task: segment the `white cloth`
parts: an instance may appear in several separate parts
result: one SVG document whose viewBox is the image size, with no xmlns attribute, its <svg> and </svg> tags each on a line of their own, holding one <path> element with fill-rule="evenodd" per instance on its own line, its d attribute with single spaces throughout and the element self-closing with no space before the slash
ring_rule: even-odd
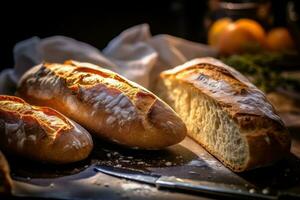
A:
<svg viewBox="0 0 300 200">
<path fill-rule="evenodd" d="M 195 57 L 216 56 L 217 52 L 206 45 L 189 41 L 168 35 L 161 35 L 151 36 L 148 24 L 141 24 L 128 29 L 112 40 L 102 52 L 90 45 L 64 36 L 55 36 L 42 39 L 35 37 L 17 43 L 14 49 L 14 57 L 15 65 L 13 69 L 4 70 L 0 75 L 0 94 L 13 94 L 15 89 L 16 84 L 22 74 L 33 66 L 42 62 L 42 61 L 63 63 L 66 60 L 71 59 L 83 62 L 89 62 L 114 71 L 126 77 L 131 80 L 151 89 L 151 83 L 161 71 L 183 63 Z"/>
</svg>

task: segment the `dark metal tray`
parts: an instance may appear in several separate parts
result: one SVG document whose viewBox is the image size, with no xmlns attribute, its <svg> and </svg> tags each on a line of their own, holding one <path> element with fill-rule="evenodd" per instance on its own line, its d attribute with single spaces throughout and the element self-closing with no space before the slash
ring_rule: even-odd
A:
<svg viewBox="0 0 300 200">
<path fill-rule="evenodd" d="M 96 140 L 95 144 L 95 148 L 90 158 L 82 162 L 65 166 L 52 166 L 44 164 L 40 164 L 23 160 L 10 158 L 15 187 L 14 196 L 41 197 L 64 199 L 156 199 L 203 199 L 209 197 L 196 194 L 179 193 L 172 191 L 161 191 L 151 186 L 130 181 L 114 178 L 94 171 L 94 166 L 98 164 L 104 165 L 115 166 L 150 172 L 157 174 L 175 176 L 182 178 L 186 178 L 233 184 L 242 185 L 248 188 L 266 192 L 281 191 L 286 193 L 294 197 L 300 197 L 300 141 L 296 137 L 293 141 L 292 153 L 285 159 L 271 166 L 266 167 L 242 173 L 234 173 L 225 167 L 217 160 L 191 139 L 187 138 L 180 144 L 158 151 L 151 151 L 129 150 L 121 147 Z"/>
</svg>

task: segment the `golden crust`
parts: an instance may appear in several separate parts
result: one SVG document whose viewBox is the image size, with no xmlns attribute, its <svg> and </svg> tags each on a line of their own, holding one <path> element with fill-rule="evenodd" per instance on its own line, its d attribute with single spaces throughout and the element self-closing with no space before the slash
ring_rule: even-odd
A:
<svg viewBox="0 0 300 200">
<path fill-rule="evenodd" d="M 216 156 L 228 167 L 234 171 L 238 172 L 268 164 L 282 158 L 285 154 L 289 152 L 291 142 L 288 132 L 279 116 L 277 114 L 274 108 L 263 93 L 259 90 L 241 74 L 232 68 L 217 60 L 212 58 L 202 58 L 193 60 L 175 68 L 161 73 L 161 79 L 166 78 L 176 80 L 182 83 L 187 84 L 191 87 L 196 88 L 203 94 L 209 97 L 214 101 L 236 122 L 240 129 L 240 133 L 246 138 L 248 143 L 250 156 L 245 164 L 241 166 L 231 166 L 222 159 L 222 156 L 217 156 L 213 149 L 208 149 L 207 144 L 201 144 L 211 153 Z"/>
<path fill-rule="evenodd" d="M 57 164 L 75 162 L 83 159 L 87 157 L 91 151 L 93 144 L 90 136 L 88 132 L 53 109 L 45 107 L 32 106 L 21 99 L 16 97 L 0 95 L 0 135 L 1 137 L 0 144 L 4 151 L 39 161 L 53 163 Z"/>
<path fill-rule="evenodd" d="M 183 122 L 171 108 L 152 93 L 140 86 L 111 71 L 89 64 L 72 61 L 68 61 L 64 64 L 42 64 L 35 67 L 26 73 L 22 78 L 19 84 L 17 94 L 33 104 L 42 105 L 48 105 L 52 107 L 78 122 L 98 136 L 109 140 L 132 148 L 157 149 L 178 143 L 186 136 L 186 128 Z M 160 121 L 160 116 L 156 115 L 156 110 L 160 110 L 164 120 Z"/>
<path fill-rule="evenodd" d="M 269 102 L 264 94 L 251 83 L 241 74 L 235 70 L 215 59 L 211 58 L 202 58 L 200 59 L 196 59 L 174 69 L 166 71 L 161 74 L 162 78 L 167 77 L 171 77 L 192 85 L 197 88 L 203 93 L 217 101 L 228 113 L 232 118 L 245 128 L 256 127 L 259 125 L 265 125 L 265 123 L 272 123 L 276 122 L 282 126 L 284 124 L 273 107 Z M 249 119 L 257 117 L 259 118 L 263 117 L 264 122 L 257 120 Z"/>
<path fill-rule="evenodd" d="M 45 136 L 52 140 L 53 140 L 62 132 L 67 131 L 73 128 L 68 120 L 62 115 L 56 111 L 52 109 L 46 107 L 42 107 L 32 106 L 27 103 L 21 99 L 16 97 L 10 96 L 0 96 L 0 110 L 10 113 L 14 115 L 18 115 L 18 118 L 23 119 L 33 120 L 37 120 L 40 126 L 45 132 Z"/>
</svg>

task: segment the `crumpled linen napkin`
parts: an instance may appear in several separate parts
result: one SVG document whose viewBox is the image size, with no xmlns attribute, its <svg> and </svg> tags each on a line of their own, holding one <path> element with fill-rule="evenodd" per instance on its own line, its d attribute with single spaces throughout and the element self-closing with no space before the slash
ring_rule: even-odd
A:
<svg viewBox="0 0 300 200">
<path fill-rule="evenodd" d="M 130 28 L 124 31 L 110 42 L 102 52 L 96 48 L 88 44 L 63 36 L 55 36 L 42 39 L 35 37 L 22 41 L 16 44 L 13 52 L 14 56 L 15 65 L 13 69 L 5 69 L 0 75 L 0 94 L 13 94 L 17 83 L 21 76 L 30 68 L 44 61 L 49 62 L 55 62 L 62 63 L 66 60 L 72 59 L 83 62 L 87 62 L 107 68 L 120 74 L 133 81 L 138 83 L 151 90 L 154 81 L 158 74 L 162 71 L 183 63 L 189 60 L 197 57 L 212 56 L 216 56 L 218 52 L 206 45 L 193 42 L 180 38 L 163 34 L 152 36 L 150 32 L 148 24 L 142 24 Z"/>
</svg>

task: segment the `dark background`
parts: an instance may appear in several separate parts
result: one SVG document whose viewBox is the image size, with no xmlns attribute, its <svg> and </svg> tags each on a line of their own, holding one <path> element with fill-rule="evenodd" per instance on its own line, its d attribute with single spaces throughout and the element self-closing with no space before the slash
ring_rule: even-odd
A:
<svg viewBox="0 0 300 200">
<path fill-rule="evenodd" d="M 109 41 L 125 29 L 138 24 L 145 23 L 149 23 L 152 34 L 165 33 L 185 38 L 193 41 L 202 42 L 206 42 L 206 34 L 203 28 L 203 19 L 208 10 L 208 0 L 189 1 L 179 0 L 172 1 L 168 0 L 154 1 L 119 1 L 111 0 L 109 1 L 70 1 L 70 3 L 58 1 L 37 1 L 33 4 L 26 1 L 11 1 L 0 4 L 0 25 L 1 29 L 0 46 L 0 69 L 11 67 L 13 66 L 13 57 L 12 50 L 15 43 L 33 36 L 38 36 L 42 38 L 54 35 L 65 35 L 90 44 L 100 49 L 104 48 Z M 285 0 L 275 0 L 272 5 L 276 18 L 276 23 L 280 25 L 284 23 L 285 14 L 284 13 Z"/>
</svg>

